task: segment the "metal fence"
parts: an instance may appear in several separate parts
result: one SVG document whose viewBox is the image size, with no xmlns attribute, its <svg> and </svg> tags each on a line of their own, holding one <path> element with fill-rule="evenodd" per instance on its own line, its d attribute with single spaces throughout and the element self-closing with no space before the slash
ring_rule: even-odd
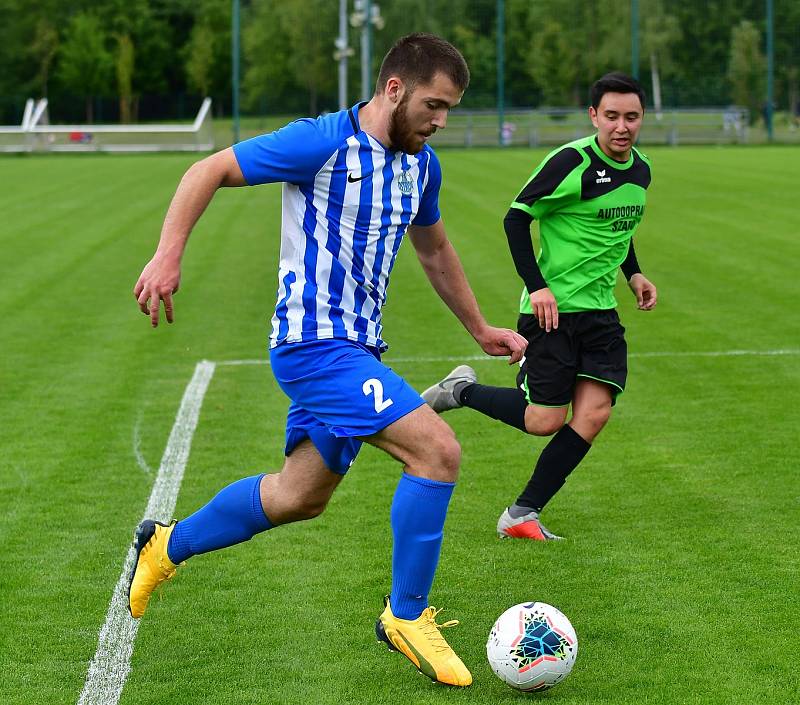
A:
<svg viewBox="0 0 800 705">
<path fill-rule="evenodd" d="M 586 110 L 566 109 L 543 109 L 511 110 L 504 113 L 502 123 L 496 111 L 458 111 L 450 116 L 446 130 L 438 132 L 431 141 L 434 146 L 524 146 L 531 147 L 559 145 L 592 133 L 594 130 Z M 682 144 L 742 144 L 762 140 L 751 131 L 749 113 L 744 107 L 680 109 L 648 113 L 642 127 L 639 140 L 640 144 L 662 144 L 675 146 Z"/>
</svg>

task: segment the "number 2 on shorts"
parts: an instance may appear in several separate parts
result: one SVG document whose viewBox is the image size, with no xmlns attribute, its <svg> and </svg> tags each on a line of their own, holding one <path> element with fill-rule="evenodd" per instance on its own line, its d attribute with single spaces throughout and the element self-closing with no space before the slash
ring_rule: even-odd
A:
<svg viewBox="0 0 800 705">
<path fill-rule="evenodd" d="M 379 413 L 383 411 L 393 404 L 393 400 L 391 398 L 383 399 L 383 392 L 384 392 L 382 383 L 377 378 L 372 378 L 367 380 L 363 383 L 362 390 L 365 396 L 369 396 L 371 393 L 374 394 L 374 404 L 376 412 Z"/>
</svg>

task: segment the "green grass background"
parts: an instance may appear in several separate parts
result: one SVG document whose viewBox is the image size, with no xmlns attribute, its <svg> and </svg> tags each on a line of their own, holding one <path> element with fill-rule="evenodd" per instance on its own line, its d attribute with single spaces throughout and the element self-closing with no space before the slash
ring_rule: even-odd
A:
<svg viewBox="0 0 800 705">
<path fill-rule="evenodd" d="M 496 516 L 524 484 L 545 440 L 529 438 L 464 409 L 447 415 L 463 446 L 462 476 L 449 512 L 442 558 L 430 601 L 462 624 L 446 635 L 476 676 L 472 688 L 456 691 L 428 683 L 401 657 L 374 644 L 373 625 L 390 582 L 389 507 L 400 467 L 367 447 L 319 520 L 278 529 L 243 545 L 192 560 L 153 602 L 141 625 L 121 703 L 522 703 L 797 703 L 800 699 L 797 662 L 800 649 L 798 414 L 800 359 L 798 190 L 800 162 L 796 148 L 708 148 L 650 149 L 655 175 L 636 249 L 645 272 L 659 287 L 660 304 L 654 312 L 640 313 L 622 283 L 617 294 L 631 350 L 629 387 L 587 459 L 545 512 L 547 526 L 569 540 L 545 545 L 495 539 Z M 173 325 L 151 330 L 130 292 L 155 246 L 163 215 L 190 156 L 57 156 L 0 159 L 0 311 L 0 703 L 76 703 L 134 527 L 142 516 L 181 397 L 197 361 L 262 358 L 274 299 L 280 223 L 280 186 L 221 191 L 191 237 Z M 513 327 L 519 288 L 500 225 L 507 206 L 545 150 L 443 151 L 443 217 L 488 319 Z M 175 514 L 190 513 L 229 481 L 280 467 L 286 402 L 266 366 L 218 367 L 205 398 Z M 494 619 L 511 604 L 531 600 L 550 601 L 571 617 L 581 645 L 574 673 L 557 688 L 537 697 L 513 692 L 493 676 L 485 660 L 484 643 Z M 435 296 L 407 244 L 399 256 L 384 317 L 389 362 L 419 390 L 444 375 L 455 363 L 393 360 L 475 355 L 478 348 Z M 515 373 L 503 361 L 474 362 L 482 382 L 511 385 Z M 795 350 L 789 355 L 694 356 L 686 352 Z"/>
</svg>

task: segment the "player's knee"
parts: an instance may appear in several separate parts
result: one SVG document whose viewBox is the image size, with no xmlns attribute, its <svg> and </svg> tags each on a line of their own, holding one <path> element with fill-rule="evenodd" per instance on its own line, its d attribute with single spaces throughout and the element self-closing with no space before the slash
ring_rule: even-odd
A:
<svg viewBox="0 0 800 705">
<path fill-rule="evenodd" d="M 312 519 L 322 514 L 327 506 L 327 500 L 321 500 L 310 498 L 306 498 L 299 506 L 299 510 L 302 514 L 304 519 Z"/>
<path fill-rule="evenodd" d="M 591 416 L 590 423 L 596 437 L 600 432 L 608 422 L 610 414 L 608 413 L 599 413 Z"/>
<path fill-rule="evenodd" d="M 608 405 L 600 405 L 581 410 L 575 417 L 574 421 L 570 423 L 577 428 L 579 433 L 585 437 L 594 438 L 602 430 L 609 420 L 611 413 L 611 407 L 609 403 Z"/>
<path fill-rule="evenodd" d="M 315 518 L 323 513 L 328 503 L 328 498 L 322 498 L 311 496 L 297 496 L 294 501 L 291 510 L 292 521 L 301 521 Z"/>
<path fill-rule="evenodd" d="M 423 466 L 422 471 L 429 479 L 445 482 L 453 482 L 457 480 L 461 459 L 461 447 L 451 430 L 447 427 L 448 432 L 435 434 L 426 440 L 425 458 L 421 461 Z"/>
<path fill-rule="evenodd" d="M 332 493 L 325 491 L 317 491 L 299 487 L 283 473 L 265 476 L 264 481 L 266 485 L 265 492 L 262 492 L 262 505 L 265 513 L 274 525 L 290 523 L 315 518 L 324 512 Z"/>
<path fill-rule="evenodd" d="M 447 440 L 442 452 L 442 466 L 450 478 L 448 481 L 456 482 L 461 462 L 462 452 L 460 444 L 453 435 L 452 439 Z"/>
<path fill-rule="evenodd" d="M 547 409 L 545 410 L 541 407 L 529 406 L 525 415 L 525 425 L 527 433 L 538 436 L 549 436 L 557 432 L 564 425 L 566 418 L 566 409 Z"/>
<path fill-rule="evenodd" d="M 450 437 L 439 438 L 435 448 L 436 458 L 434 462 L 436 467 L 442 473 L 443 477 L 439 478 L 443 481 L 455 482 L 457 478 L 461 460 L 461 447 L 454 435 Z"/>
<path fill-rule="evenodd" d="M 549 436 L 555 434 L 564 424 L 564 420 L 544 419 L 546 420 L 535 420 L 530 426 L 526 420 L 526 429 L 529 434 L 539 436 Z"/>
</svg>

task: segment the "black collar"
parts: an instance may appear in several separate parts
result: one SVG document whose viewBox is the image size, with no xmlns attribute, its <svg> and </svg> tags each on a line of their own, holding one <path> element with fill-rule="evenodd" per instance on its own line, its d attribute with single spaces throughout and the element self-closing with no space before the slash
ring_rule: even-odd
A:
<svg viewBox="0 0 800 705">
<path fill-rule="evenodd" d="M 358 120 L 356 116 L 358 110 L 359 110 L 368 103 L 365 101 L 358 103 L 350 109 L 348 110 L 348 114 L 354 134 L 354 135 L 358 134 L 361 130 L 360 131 Z"/>
</svg>

